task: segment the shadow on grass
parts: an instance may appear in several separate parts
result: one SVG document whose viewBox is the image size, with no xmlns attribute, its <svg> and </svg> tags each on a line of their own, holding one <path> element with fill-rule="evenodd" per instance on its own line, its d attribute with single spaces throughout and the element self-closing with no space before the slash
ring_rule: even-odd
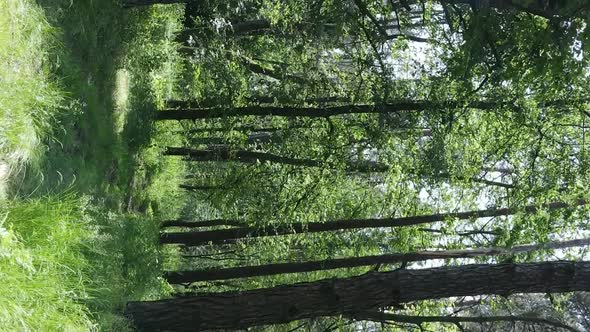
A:
<svg viewBox="0 0 590 332">
<path fill-rule="evenodd" d="M 151 185 L 152 182 L 171 183 L 165 176 L 161 179 L 157 173 L 167 169 L 160 164 L 161 157 L 158 149 L 150 147 L 156 134 L 151 119 L 156 104 L 166 97 L 163 90 L 170 90 L 172 79 L 154 81 L 154 77 L 161 77 L 163 63 L 170 62 L 171 52 L 159 47 L 170 39 L 174 19 L 178 16 L 178 8 L 173 6 L 127 10 L 122 8 L 116 0 L 38 0 L 37 4 L 42 8 L 50 24 L 59 30 L 57 43 L 49 52 L 50 79 L 57 81 L 66 98 L 61 111 L 53 120 L 53 130 L 46 144 L 47 150 L 41 157 L 38 169 L 23 174 L 19 191 L 33 197 L 55 196 L 58 203 L 63 200 L 55 194 L 70 191 L 91 201 L 84 217 L 86 230 L 93 232 L 91 237 L 80 237 L 84 250 L 72 244 L 78 237 L 56 243 L 74 253 L 83 252 L 89 263 L 81 272 L 92 280 L 87 283 L 89 298 L 84 300 L 93 316 L 105 330 L 123 331 L 128 322 L 120 315 L 127 300 L 139 300 L 159 297 L 168 287 L 160 278 L 158 234 L 158 222 L 143 214 L 157 197 L 145 194 L 161 190 L 164 185 Z M 170 179 L 178 175 L 174 169 L 168 169 Z M 25 239 L 30 237 L 22 230 L 14 230 Z"/>
<path fill-rule="evenodd" d="M 59 191 L 73 184 L 75 189 L 81 192 L 94 194 L 108 191 L 110 186 L 118 180 L 113 178 L 114 170 L 120 168 L 119 156 L 125 153 L 123 145 L 116 137 L 113 126 L 113 102 L 112 93 L 124 36 L 123 31 L 126 14 L 115 1 L 77 1 L 41 0 L 37 3 L 44 9 L 46 17 L 53 26 L 59 29 L 60 44 L 52 49 L 50 55 L 52 71 L 65 93 L 67 98 L 64 109 L 55 121 L 53 137 L 48 143 L 48 148 L 37 174 L 28 174 L 26 184 L 33 190 L 40 194 Z"/>
<path fill-rule="evenodd" d="M 39 170 L 26 175 L 21 191 L 42 194 L 61 191 L 72 187 L 78 192 L 104 198 L 110 207 L 122 209 L 124 202 L 132 194 L 138 152 L 149 144 L 153 131 L 151 118 L 156 98 L 151 88 L 150 73 L 166 59 L 166 54 L 156 48 L 166 36 L 166 24 L 157 20 L 166 19 L 165 15 L 156 16 L 151 8 L 123 9 L 117 0 L 94 1 L 90 0 L 38 0 L 37 2 L 44 10 L 49 22 L 60 30 L 62 44 L 54 47 L 50 56 L 54 63 L 50 64 L 55 77 L 67 95 L 67 101 L 61 114 L 55 121 L 57 125 Z M 127 76 L 127 84 L 119 85 L 121 69 Z M 124 96 L 128 101 L 115 100 L 114 96 Z"/>
</svg>

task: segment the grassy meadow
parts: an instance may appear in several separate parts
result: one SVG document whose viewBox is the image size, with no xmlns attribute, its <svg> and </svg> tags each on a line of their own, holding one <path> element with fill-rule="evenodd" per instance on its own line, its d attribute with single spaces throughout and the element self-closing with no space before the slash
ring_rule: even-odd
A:
<svg viewBox="0 0 590 332">
<path fill-rule="evenodd" d="M 157 247 L 157 220 L 175 216 L 182 204 L 177 185 L 183 173 L 181 161 L 160 158 L 160 149 L 155 142 L 174 143 L 180 139 L 168 134 L 171 124 L 153 126 L 150 120 L 153 109 L 175 93 L 173 87 L 182 65 L 172 41 L 182 16 L 182 6 L 158 6 L 136 10 L 123 10 L 117 0 L 2 0 L 0 4 L 0 280 L 0 331 L 125 331 L 129 322 L 121 315 L 127 300 L 155 298 L 172 290 L 158 276 L 165 256 Z"/>
</svg>

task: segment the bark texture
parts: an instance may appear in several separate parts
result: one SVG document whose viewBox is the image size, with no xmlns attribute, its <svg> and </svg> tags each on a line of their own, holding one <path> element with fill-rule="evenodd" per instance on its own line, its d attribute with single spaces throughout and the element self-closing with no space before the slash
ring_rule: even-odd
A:
<svg viewBox="0 0 590 332">
<path fill-rule="evenodd" d="M 559 249 L 584 246 L 590 245 L 590 239 L 581 239 L 568 241 L 554 242 L 545 244 L 523 245 L 507 248 L 494 247 L 460 250 L 420 251 L 416 252 L 358 257 L 354 257 L 295 263 L 283 263 L 215 269 L 208 269 L 185 271 L 173 271 L 165 272 L 164 277 L 170 283 L 178 284 L 214 280 L 221 280 L 292 273 L 296 273 L 343 268 L 348 268 L 383 264 L 387 264 L 422 261 L 434 259 L 451 259 L 483 257 L 481 256 L 515 255 L 543 249 Z"/>
<path fill-rule="evenodd" d="M 163 155 L 180 156 L 184 156 L 190 160 L 204 162 L 231 161 L 251 164 L 259 162 L 268 162 L 294 166 L 335 168 L 336 165 L 321 160 L 292 158 L 264 152 L 243 150 L 232 150 L 226 145 L 217 145 L 203 150 L 180 147 L 168 147 Z M 380 172 L 387 172 L 389 169 L 389 165 L 375 161 L 364 160 L 352 161 L 345 162 L 345 170 L 349 172 L 365 173 Z M 509 189 L 514 187 L 514 185 L 485 179 L 477 177 L 470 178 L 466 178 L 459 176 L 455 176 L 456 179 L 462 181 L 469 181 L 477 183 L 481 183 L 490 186 L 496 186 Z M 430 176 L 440 179 L 450 179 L 451 175 L 447 173 L 442 173 L 435 175 L 423 174 L 424 177 Z"/>
<path fill-rule="evenodd" d="M 464 219 L 505 216 L 512 215 L 520 211 L 527 213 L 534 213 L 539 210 L 539 206 L 527 206 L 523 208 L 508 208 L 481 210 L 416 216 L 395 218 L 369 219 L 354 219 L 323 222 L 301 223 L 294 223 L 272 229 L 262 229 L 255 227 L 242 227 L 230 229 L 195 232 L 169 232 L 160 234 L 160 242 L 182 244 L 189 246 L 195 246 L 210 243 L 222 243 L 227 240 L 244 239 L 242 238 L 273 236 L 302 233 L 311 233 L 342 230 L 387 227 L 402 227 L 455 219 Z M 579 200 L 572 204 L 561 202 L 554 202 L 542 207 L 550 210 L 587 204 L 586 200 Z"/>
<path fill-rule="evenodd" d="M 352 316 L 359 312 L 375 311 L 381 308 L 414 301 L 463 296 L 473 296 L 487 294 L 498 294 L 506 296 L 517 293 L 552 293 L 590 290 L 590 262 L 557 261 L 551 262 L 520 264 L 472 265 L 414 270 L 403 270 L 381 273 L 375 272 L 352 278 L 328 279 L 314 282 L 237 292 L 201 294 L 193 297 L 175 298 L 150 302 L 130 302 L 127 307 L 127 313 L 133 320 L 140 331 L 196 331 L 220 329 L 242 329 L 252 326 L 285 323 L 290 321 L 314 317 L 342 315 Z"/>
</svg>

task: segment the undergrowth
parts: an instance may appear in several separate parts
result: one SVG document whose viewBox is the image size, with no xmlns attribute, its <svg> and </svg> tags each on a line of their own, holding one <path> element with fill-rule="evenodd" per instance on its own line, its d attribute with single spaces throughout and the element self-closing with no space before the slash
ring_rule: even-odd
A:
<svg viewBox="0 0 590 332">
<path fill-rule="evenodd" d="M 127 327 L 127 321 L 121 315 L 127 300 L 153 299 L 169 292 L 169 287 L 159 276 L 161 258 L 158 249 L 156 223 L 139 214 L 122 216 L 107 212 L 102 206 L 90 203 L 88 198 L 65 195 L 13 202 L 10 207 L 3 206 L 5 212 L 0 230 L 0 276 L 3 281 L 0 286 L 0 329 L 10 331 L 67 331 L 100 330 L 124 331 Z"/>
<path fill-rule="evenodd" d="M 50 25 L 39 7 L 23 0 L 6 0 L 0 2 L 0 170 L 0 198 L 6 197 L 6 186 L 9 175 L 19 172 L 25 166 L 32 167 L 44 151 L 41 141 L 52 134 L 52 119 L 63 105 L 64 96 L 57 83 L 51 79 L 49 54 L 58 42 L 56 38 L 56 29 Z"/>
<path fill-rule="evenodd" d="M 177 188 L 184 171 L 180 160 L 161 158 L 161 144 L 179 144 L 178 138 L 170 134 L 175 124 L 152 125 L 151 113 L 174 93 L 178 73 L 182 68 L 173 40 L 182 15 L 182 5 L 156 6 L 135 10 L 123 10 L 117 0 L 94 1 L 90 0 L 0 0 L 0 281 L 0 331 L 127 331 L 130 327 L 122 312 L 127 301 L 156 299 L 172 290 L 159 276 L 164 259 L 157 242 L 159 218 L 173 218 L 182 204 Z"/>
<path fill-rule="evenodd" d="M 22 202 L 3 207 L 6 211 L 0 231 L 0 277 L 3 281 L 0 285 L 0 325 L 4 331 L 69 331 L 94 330 L 96 326 L 91 319 L 89 310 L 82 301 L 89 297 L 87 290 L 90 276 L 86 273 L 91 266 L 83 253 L 88 242 L 95 236 L 82 217 L 82 212 L 75 199 L 65 196 L 58 199 L 44 199 Z"/>
</svg>

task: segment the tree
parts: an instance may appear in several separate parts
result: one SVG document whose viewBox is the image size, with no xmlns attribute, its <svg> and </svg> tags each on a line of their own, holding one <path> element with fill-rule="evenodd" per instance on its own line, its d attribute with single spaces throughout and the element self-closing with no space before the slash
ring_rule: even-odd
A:
<svg viewBox="0 0 590 332">
<path fill-rule="evenodd" d="M 401 270 L 390 272 L 375 272 L 356 277 L 326 280 L 238 292 L 201 294 L 196 296 L 147 302 L 130 302 L 127 306 L 127 312 L 141 332 L 163 330 L 186 331 L 217 329 L 237 329 L 260 325 L 278 324 L 306 318 L 341 315 L 353 316 L 357 313 L 377 310 L 384 307 L 390 307 L 414 301 L 462 296 L 473 296 L 485 294 L 500 294 L 504 296 L 519 293 L 552 293 L 590 290 L 590 262 L 559 261 L 536 263 L 485 265 L 472 265 L 414 270 Z"/>
<path fill-rule="evenodd" d="M 199 221 L 173 220 L 168 220 L 162 222 L 161 228 L 174 227 L 183 227 L 194 228 L 204 227 L 227 226 L 243 226 L 243 224 L 238 221 L 234 220 L 220 219 L 215 220 Z"/>
<path fill-rule="evenodd" d="M 482 248 L 458 250 L 425 251 L 358 257 L 351 257 L 318 261 L 287 263 L 280 263 L 252 266 L 246 266 L 227 268 L 221 268 L 185 271 L 173 271 L 165 272 L 164 277 L 169 283 L 182 284 L 203 281 L 254 277 L 290 273 L 296 273 L 374 265 L 379 266 L 385 264 L 404 263 L 437 259 L 447 259 L 470 258 L 485 256 L 512 256 L 544 249 L 550 250 L 584 246 L 590 245 L 590 238 L 577 240 L 554 242 L 544 244 L 520 245 L 509 248 Z"/>
<path fill-rule="evenodd" d="M 158 4 L 171 4 L 186 3 L 194 1 L 195 0 L 123 0 L 123 6 L 125 7 L 129 7 L 146 6 Z"/>
<path fill-rule="evenodd" d="M 205 150 L 200 150 L 187 148 L 173 147 L 168 147 L 164 153 L 166 155 L 185 156 L 194 161 L 235 161 L 245 163 L 269 162 L 294 166 L 317 167 L 331 167 L 328 163 L 318 160 L 293 158 L 289 157 L 285 157 L 264 152 L 241 150 L 232 150 L 227 146 L 220 146 L 215 149 Z M 352 161 L 346 162 L 346 170 L 351 171 L 368 173 L 373 172 L 384 172 L 390 168 L 386 165 L 378 162 L 366 161 Z"/>
<path fill-rule="evenodd" d="M 238 22 L 234 22 L 223 31 L 234 36 L 244 35 L 259 34 L 269 33 L 268 32 L 271 28 L 270 22 L 266 20 L 248 20 L 250 21 Z M 182 41 L 186 41 L 194 32 L 199 32 L 200 27 L 181 30 L 176 40 Z"/>
<path fill-rule="evenodd" d="M 248 106 L 232 108 L 203 108 L 171 109 L 158 112 L 155 118 L 157 120 L 185 120 L 206 119 L 233 116 L 275 116 L 325 118 L 338 115 L 349 114 L 359 114 L 376 113 L 378 114 L 408 111 L 443 110 L 449 108 L 456 108 L 465 107 L 485 110 L 489 110 L 503 106 L 508 106 L 508 104 L 481 101 L 477 102 L 465 103 L 458 101 L 440 102 L 439 101 L 399 101 L 386 104 L 370 105 L 349 105 L 317 107 L 273 106 Z"/>
<path fill-rule="evenodd" d="M 191 197 L 179 219 L 161 226 L 193 228 L 193 232 L 162 232 L 160 242 L 196 246 L 208 243 L 231 245 L 242 238 L 267 238 L 239 244 L 240 262 L 255 260 L 270 264 L 219 269 L 219 260 L 234 259 L 215 255 L 221 246 L 188 247 L 192 260 L 182 260 L 178 271 L 166 274 L 171 283 L 273 274 L 273 278 L 251 278 L 221 283 L 206 283 L 205 291 L 242 290 L 308 279 L 312 274 L 274 274 L 314 270 L 313 276 L 335 274 L 345 279 L 357 270 L 322 271 L 328 267 L 345 267 L 410 260 L 409 254 L 382 256 L 375 253 L 416 251 L 421 248 L 510 247 L 517 243 L 542 243 L 577 230 L 583 209 L 546 213 L 553 205 L 514 208 L 532 202 L 555 202 L 577 196 L 588 184 L 588 173 L 586 83 L 588 57 L 582 56 L 590 38 L 585 1 L 540 0 L 352 1 L 348 7 L 338 2 L 295 0 L 273 1 L 187 1 L 127 0 L 127 5 L 185 2 L 185 30 L 177 36 L 188 41 L 185 72 L 166 109 L 154 113 L 156 120 L 207 120 L 159 124 L 181 128 L 189 137 L 169 143 L 209 145 L 205 148 L 167 148 L 166 155 L 183 156 L 187 163 L 195 183 L 184 185 Z M 239 310 L 232 293 L 208 294 L 196 302 L 171 300 L 148 305 L 143 320 L 155 322 L 144 329 L 184 327 L 192 323 L 197 329 L 239 327 L 294 319 L 325 314 L 370 319 L 385 306 L 402 302 L 393 284 L 416 272 L 398 271 L 381 288 L 383 302 L 362 306 L 380 297 L 371 287 L 361 291 L 368 296 L 340 301 L 350 293 L 373 284 L 373 278 L 331 292 L 334 281 L 318 285 L 321 296 L 288 294 L 289 300 L 314 302 L 302 309 L 276 303 L 275 291 L 300 288 L 293 286 L 251 291 Z M 438 291 L 459 286 L 439 269 L 429 271 L 452 285 L 413 289 L 427 298 L 437 298 Z M 511 208 L 424 215 L 430 211 L 464 210 L 457 206 L 473 206 L 474 201 Z M 246 137 L 249 132 L 269 129 L 271 144 L 262 145 Z M 428 312 L 446 314 L 447 310 L 427 302 L 413 304 Z M 472 221 L 468 219 L 538 212 L 532 216 Z M 357 160 L 380 160 L 361 173 Z M 437 221 L 441 224 L 426 228 L 402 227 Z M 555 268 L 531 281 L 539 286 Z M 384 227 L 342 234 L 329 231 Z M 496 276 L 490 269 L 483 283 L 491 284 Z M 195 213 L 204 205 L 211 206 L 212 213 Z M 414 217 L 369 219 L 376 216 L 410 216 Z M 222 229 L 196 231 L 196 227 L 218 227 Z M 457 320 L 438 319 L 442 322 L 460 324 Z M 461 219 L 465 221 L 447 224 L 448 219 Z M 406 319 L 406 323 L 420 325 L 420 321 Z M 301 222 L 310 220 L 330 220 L 334 222 Z M 496 291 L 504 296 L 514 289 Z M 215 137 L 206 137 L 204 132 L 216 132 Z M 274 237 L 293 233 L 305 236 Z M 436 255 L 465 253 L 445 251 Z M 512 322 L 505 312 L 498 316 Z M 421 322 L 435 321 L 428 315 Z M 433 257 L 428 253 L 414 259 Z M 472 277 L 470 287 L 479 285 Z M 417 59 L 413 53 L 426 53 Z M 189 223 L 189 219 L 206 221 Z"/>
<path fill-rule="evenodd" d="M 269 229 L 262 229 L 255 227 L 241 227 L 226 229 L 195 232 L 174 232 L 160 233 L 160 243 L 174 243 L 192 246 L 210 243 L 222 243 L 229 240 L 303 233 L 310 233 L 367 228 L 390 227 L 402 227 L 455 219 L 465 219 L 504 216 L 512 215 L 521 211 L 528 213 L 534 213 L 539 210 L 539 206 L 526 206 L 522 210 L 517 208 L 506 208 L 482 210 L 405 217 L 395 218 L 338 220 L 325 222 L 295 223 Z M 551 210 L 573 206 L 563 202 L 553 202 L 543 207 Z M 584 200 L 579 200 L 573 205 L 582 205 L 588 203 Z"/>
</svg>

